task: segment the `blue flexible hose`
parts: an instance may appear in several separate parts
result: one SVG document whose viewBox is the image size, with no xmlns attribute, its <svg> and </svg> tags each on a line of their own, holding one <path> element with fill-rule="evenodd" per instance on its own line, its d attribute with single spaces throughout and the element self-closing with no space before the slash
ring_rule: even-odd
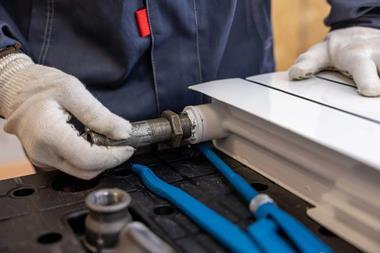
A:
<svg viewBox="0 0 380 253">
<path fill-rule="evenodd" d="M 306 253 L 328 253 L 333 251 L 329 247 L 315 236 L 297 220 L 293 217 L 279 208 L 278 206 L 273 203 L 266 203 L 259 206 L 253 214 L 254 214 L 258 221 L 265 219 L 271 220 L 277 226 L 277 230 L 281 230 L 292 243 L 298 251 Z M 207 144 L 203 143 L 197 145 L 198 148 L 207 159 L 216 167 L 219 172 L 223 174 L 230 183 L 249 204 L 254 197 L 259 193 L 239 175 L 232 170 L 217 154 L 213 152 Z M 278 247 L 273 244 L 271 238 L 268 237 L 266 241 L 260 240 L 261 248 L 266 252 L 287 252 L 292 249 L 290 248 L 291 244 L 287 244 L 286 249 L 283 247 Z M 248 230 L 253 238 L 257 241 L 259 241 L 258 234 L 252 229 L 256 227 L 251 225 Z M 278 242 L 279 235 L 276 235 L 272 237 Z M 268 226 L 271 223 L 261 223 Z M 284 245 L 284 244 L 278 243 L 275 245 Z"/>
<path fill-rule="evenodd" d="M 224 175 L 224 176 L 230 183 L 248 203 L 259 193 L 250 185 L 240 175 L 236 173 L 218 156 L 211 150 L 207 144 L 203 143 L 197 145 L 198 148 L 207 159 L 216 167 L 218 171 Z"/>
<path fill-rule="evenodd" d="M 229 221 L 188 194 L 181 189 L 168 184 L 156 176 L 152 170 L 148 167 L 140 164 L 133 164 L 131 169 L 140 176 L 146 187 L 158 195 L 166 199 L 172 203 L 188 216 L 207 232 L 214 236 L 219 242 L 227 247 L 233 252 L 242 252 L 259 253 L 260 251 L 252 239 L 247 233 L 243 231 L 237 226 Z"/>
</svg>

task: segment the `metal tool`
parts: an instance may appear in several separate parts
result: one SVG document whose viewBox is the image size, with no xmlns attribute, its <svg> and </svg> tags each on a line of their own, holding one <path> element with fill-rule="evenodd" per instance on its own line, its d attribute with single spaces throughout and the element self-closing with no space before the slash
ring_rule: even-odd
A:
<svg viewBox="0 0 380 253">
<path fill-rule="evenodd" d="M 89 251 L 105 253 L 114 252 L 116 246 L 118 241 L 119 233 L 127 223 L 131 223 L 132 219 L 128 209 L 131 199 L 130 195 L 126 192 L 117 188 L 107 188 L 98 190 L 91 193 L 87 196 L 85 201 L 86 205 L 89 209 L 89 213 L 85 220 L 85 230 L 86 228 L 84 244 Z"/>
<path fill-rule="evenodd" d="M 87 129 L 85 131 L 81 136 L 93 144 L 107 146 L 121 146 L 128 145 L 137 148 L 159 143 L 166 143 L 173 147 L 178 147 L 184 139 L 190 138 L 191 134 L 192 124 L 186 113 L 177 114 L 168 110 L 163 112 L 160 118 L 153 119 L 135 122 L 132 123 L 132 131 L 131 135 L 128 139 L 120 140 L 114 140 L 110 139 L 105 136 Z"/>
</svg>

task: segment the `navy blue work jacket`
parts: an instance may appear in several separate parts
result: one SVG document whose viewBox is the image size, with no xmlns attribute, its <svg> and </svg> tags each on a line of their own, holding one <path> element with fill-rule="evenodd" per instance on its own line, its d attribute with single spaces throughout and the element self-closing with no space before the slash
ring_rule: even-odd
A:
<svg viewBox="0 0 380 253">
<path fill-rule="evenodd" d="M 270 10 L 270 0 L 32 0 L 1 0 L 0 5 L 0 48 L 20 41 L 24 50 L 37 63 L 55 67 L 79 78 L 96 97 L 113 112 L 133 121 L 158 116 L 162 110 L 169 109 L 180 111 L 184 106 L 205 103 L 205 97 L 187 89 L 189 85 L 211 80 L 234 77 L 245 77 L 274 70 Z M 329 0 L 332 10 L 327 20 L 327 24 L 335 28 L 359 25 L 378 27 L 380 22 L 378 13 L 379 1 L 361 0 Z M 145 37 L 140 36 L 134 12 L 146 7 L 152 35 Z"/>
</svg>

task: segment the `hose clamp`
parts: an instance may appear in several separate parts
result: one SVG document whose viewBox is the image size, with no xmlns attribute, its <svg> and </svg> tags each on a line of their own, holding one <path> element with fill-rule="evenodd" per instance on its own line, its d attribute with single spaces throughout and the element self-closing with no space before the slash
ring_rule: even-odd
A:
<svg viewBox="0 0 380 253">
<path fill-rule="evenodd" d="M 251 199 L 249 206 L 250 211 L 252 212 L 256 212 L 259 207 L 264 204 L 269 203 L 274 203 L 273 199 L 271 198 L 266 194 L 258 194 L 257 196 Z"/>
</svg>

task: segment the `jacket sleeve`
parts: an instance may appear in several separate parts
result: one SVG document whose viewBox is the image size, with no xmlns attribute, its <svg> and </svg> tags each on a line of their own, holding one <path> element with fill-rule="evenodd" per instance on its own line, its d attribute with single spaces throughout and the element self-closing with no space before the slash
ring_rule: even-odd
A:
<svg viewBox="0 0 380 253">
<path fill-rule="evenodd" d="M 380 28 L 380 0 L 328 0 L 328 2 L 331 6 L 331 10 L 328 16 L 325 20 L 325 24 L 333 29 L 344 28 L 354 26 L 362 26 L 376 28 Z"/>
<path fill-rule="evenodd" d="M 22 49 L 23 51 L 27 51 L 27 47 L 26 42 L 24 37 L 20 31 L 14 19 L 10 14 L 9 10 L 6 5 L 1 2 L 0 3 L 0 49 L 14 44 L 19 43 L 22 45 Z"/>
</svg>

